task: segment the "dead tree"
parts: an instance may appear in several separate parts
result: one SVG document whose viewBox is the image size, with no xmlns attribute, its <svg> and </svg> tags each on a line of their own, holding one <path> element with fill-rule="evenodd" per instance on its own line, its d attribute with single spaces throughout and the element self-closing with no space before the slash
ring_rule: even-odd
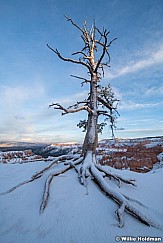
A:
<svg viewBox="0 0 163 243">
<path fill-rule="evenodd" d="M 54 49 L 48 45 L 47 45 L 61 60 L 72 63 L 81 65 L 81 66 L 85 67 L 88 73 L 89 77 L 88 79 L 82 77 L 70 75 L 74 77 L 82 80 L 82 85 L 85 83 L 89 83 L 89 94 L 87 98 L 83 101 L 79 101 L 75 104 L 67 108 L 58 103 L 54 103 L 49 106 L 57 109 L 62 110 L 62 115 L 78 112 L 84 110 L 88 113 L 88 118 L 86 122 L 86 135 L 84 141 L 82 154 L 85 159 L 90 152 L 92 155 L 92 157 L 95 156 L 98 140 L 98 120 L 99 116 L 103 116 L 110 121 L 111 125 L 112 135 L 115 121 L 115 112 L 117 112 L 117 98 L 116 100 L 110 86 L 106 87 L 102 87 L 100 84 L 101 78 L 104 77 L 104 67 L 110 67 L 110 61 L 109 48 L 111 45 L 117 38 L 115 38 L 109 42 L 108 37 L 110 32 L 105 29 L 104 28 L 101 32 L 96 26 L 94 22 L 91 28 L 88 30 L 85 20 L 83 28 L 81 28 L 69 18 L 67 17 L 65 18 L 73 24 L 79 31 L 84 44 L 82 50 L 72 53 L 73 56 L 79 55 L 78 59 L 65 58 L 61 54 L 57 49 Z M 104 60 L 106 57 L 106 61 Z M 104 125 L 107 123 L 103 123 Z"/>
<path fill-rule="evenodd" d="M 89 93 L 85 100 L 79 101 L 75 104 L 66 108 L 58 103 L 53 103 L 49 106 L 62 111 L 62 115 L 79 112 L 83 110 L 87 112 L 87 120 L 81 121 L 78 125 L 79 127 L 83 127 L 86 133 L 80 158 L 76 155 L 67 155 L 61 156 L 54 160 L 50 165 L 34 175 L 30 179 L 23 182 L 0 194 L 0 195 L 4 195 L 13 191 L 23 185 L 31 182 L 39 178 L 55 164 L 55 163 L 64 162 L 65 168 L 57 172 L 50 173 L 46 181 L 40 211 L 43 212 L 48 202 L 50 186 L 53 178 L 68 171 L 69 169 L 74 168 L 78 174 L 81 184 L 87 187 L 87 177 L 90 176 L 106 195 L 113 199 L 119 206 L 119 208 L 116 212 L 120 227 L 124 225 L 123 215 L 125 211 L 135 217 L 143 223 L 149 226 L 157 226 L 154 222 L 135 206 L 133 202 L 143 206 L 139 201 L 124 195 L 111 187 L 105 180 L 105 176 L 108 176 L 112 179 L 116 180 L 121 185 L 122 182 L 136 187 L 135 180 L 131 179 L 127 179 L 117 175 L 110 170 L 98 164 L 96 157 L 96 150 L 98 142 L 98 131 L 102 131 L 103 127 L 106 125 L 106 121 L 110 122 L 111 131 L 113 135 L 113 129 L 115 125 L 116 114 L 118 114 L 117 109 L 117 104 L 118 100 L 115 98 L 110 86 L 104 87 L 100 85 L 101 80 L 104 75 L 104 68 L 109 66 L 110 60 L 109 49 L 111 45 L 117 38 L 109 41 L 109 33 L 106 29 L 100 30 L 95 26 L 95 21 L 90 29 L 88 29 L 85 20 L 82 28 L 75 23 L 72 19 L 65 16 L 66 18 L 73 26 L 77 28 L 81 36 L 84 45 L 83 46 L 82 50 L 72 53 L 72 56 L 79 56 L 79 58 L 74 59 L 66 58 L 57 50 L 48 45 L 47 45 L 50 50 L 63 61 L 69 62 L 83 66 L 86 70 L 88 74 L 88 78 L 80 77 L 76 75 L 71 75 L 74 77 L 82 81 L 82 85 L 89 84 Z M 105 117 L 105 121 L 98 125 L 98 118 L 101 116 Z"/>
</svg>

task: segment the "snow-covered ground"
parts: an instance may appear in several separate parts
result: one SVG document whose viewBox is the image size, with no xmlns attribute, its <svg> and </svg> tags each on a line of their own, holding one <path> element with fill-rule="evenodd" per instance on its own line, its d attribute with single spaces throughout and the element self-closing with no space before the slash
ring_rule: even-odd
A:
<svg viewBox="0 0 163 243">
<path fill-rule="evenodd" d="M 39 215 L 39 210 L 45 181 L 49 172 L 47 172 L 40 178 L 31 183 L 25 185 L 6 195 L 0 196 L 0 243 L 92 243 L 112 243 L 116 242 L 116 237 L 128 236 L 135 237 L 141 236 L 144 237 L 163 237 L 163 168 L 143 174 L 124 170 L 116 170 L 116 174 L 120 173 L 124 177 L 136 179 L 138 187 L 134 187 L 130 185 L 122 184 L 121 188 L 118 188 L 117 183 L 113 180 L 107 180 L 112 186 L 126 195 L 139 200 L 149 208 L 140 207 L 145 213 L 149 215 L 161 225 L 162 230 L 146 226 L 141 223 L 130 215 L 125 213 L 125 226 L 122 228 L 116 227 L 117 221 L 114 213 L 117 208 L 116 203 L 109 198 L 106 197 L 92 181 L 88 178 L 88 196 L 86 193 L 86 188 L 80 185 L 76 173 L 73 169 L 64 174 L 59 176 L 53 180 L 48 204 L 43 214 Z M 49 162 L 35 162 L 37 163 L 15 164 L 0 164 L 0 193 L 19 183 L 31 177 L 35 172 L 40 170 L 46 166 Z M 51 171 L 60 169 L 63 165 L 59 164 L 52 168 Z"/>
</svg>

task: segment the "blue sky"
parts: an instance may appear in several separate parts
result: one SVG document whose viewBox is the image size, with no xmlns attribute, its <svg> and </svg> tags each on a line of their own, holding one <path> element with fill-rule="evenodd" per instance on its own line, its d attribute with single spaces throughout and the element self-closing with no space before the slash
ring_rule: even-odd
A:
<svg viewBox="0 0 163 243">
<path fill-rule="evenodd" d="M 59 102 L 66 106 L 70 105 L 86 96 L 88 91 L 88 86 L 84 85 L 81 89 L 80 81 L 70 77 L 71 74 L 78 75 L 85 75 L 86 70 L 70 63 L 64 63 L 47 48 L 46 43 L 59 50 L 66 57 L 70 57 L 72 53 L 79 50 L 82 46 L 79 31 L 64 19 L 64 14 L 72 18 L 78 24 L 82 26 L 83 21 L 86 17 L 89 26 L 95 18 L 97 27 L 104 27 L 111 31 L 110 38 L 119 37 L 110 48 L 111 62 L 111 68 L 106 70 L 103 85 L 111 84 L 117 96 L 120 100 L 119 109 L 120 117 L 117 122 L 116 136 L 121 138 L 151 136 L 158 136 L 163 135 L 163 32 L 163 0 L 94 0 L 30 0 L 26 1 L 18 0 L 0 0 L 0 29 L 1 33 L 0 44 L 0 140 L 52 142 L 67 141 L 82 141 L 84 134 L 76 125 L 80 119 L 86 119 L 86 112 L 61 116 L 59 111 L 47 108 L 51 102 Z M 107 127 L 100 138 L 110 138 L 111 134 Z"/>
</svg>

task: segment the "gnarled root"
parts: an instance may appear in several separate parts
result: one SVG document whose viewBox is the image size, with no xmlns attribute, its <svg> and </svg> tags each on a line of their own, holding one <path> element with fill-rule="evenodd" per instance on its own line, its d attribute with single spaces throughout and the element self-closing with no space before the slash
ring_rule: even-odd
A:
<svg viewBox="0 0 163 243">
<path fill-rule="evenodd" d="M 119 183 L 119 187 L 121 186 L 121 182 L 123 182 L 127 184 L 132 184 L 130 185 L 136 186 L 135 181 L 135 179 L 127 179 L 113 173 L 104 167 L 100 165 L 97 164 L 96 167 L 99 171 L 104 172 L 107 177 L 108 175 L 111 179 L 111 177 L 118 181 Z"/>
<path fill-rule="evenodd" d="M 126 201 L 124 201 L 119 208 L 120 209 L 117 209 L 115 213 L 117 214 L 118 219 L 119 223 L 119 227 L 123 227 L 124 223 L 124 217 L 123 219 L 126 204 Z"/>
<path fill-rule="evenodd" d="M 92 163 L 92 152 L 87 152 L 87 154 L 85 158 L 82 163 L 81 168 L 80 166 L 79 177 L 80 181 L 82 185 L 87 186 L 86 181 L 86 177 L 90 176 L 91 175 L 89 171 L 89 169 Z"/>
<path fill-rule="evenodd" d="M 111 197 L 114 201 L 120 205 L 120 207 L 116 212 L 116 214 L 118 218 L 119 223 L 119 227 L 121 227 L 124 225 L 123 214 L 124 216 L 124 211 L 131 213 L 133 216 L 143 223 L 149 226 L 160 227 L 137 208 L 130 203 L 129 200 L 135 201 L 130 198 L 128 198 L 122 194 L 115 190 L 106 182 L 101 174 L 94 164 L 92 164 L 90 168 L 91 174 L 93 175 L 95 183 L 100 187 L 102 191 L 106 193 L 107 196 Z M 139 201 L 135 200 L 136 201 L 138 202 Z"/>
<path fill-rule="evenodd" d="M 40 213 L 43 213 L 44 210 L 47 205 L 50 191 L 50 186 L 53 178 L 59 175 L 64 173 L 70 169 L 75 167 L 75 165 L 77 165 L 81 163 L 83 159 L 83 157 L 80 157 L 80 158 L 74 161 L 75 162 L 70 162 L 68 166 L 67 166 L 63 169 L 57 172 L 50 174 L 47 179 L 45 183 L 44 191 L 42 201 L 40 208 Z"/>
</svg>

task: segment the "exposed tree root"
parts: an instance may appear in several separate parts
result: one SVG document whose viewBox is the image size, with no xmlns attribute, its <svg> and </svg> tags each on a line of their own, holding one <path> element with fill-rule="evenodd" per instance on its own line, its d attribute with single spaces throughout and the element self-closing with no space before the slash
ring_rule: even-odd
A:
<svg viewBox="0 0 163 243">
<path fill-rule="evenodd" d="M 5 192 L 0 193 L 0 195 L 4 195 L 11 192 L 15 190 L 19 187 L 26 184 L 31 182 L 41 177 L 45 172 L 51 168 L 54 164 L 64 162 L 65 168 L 62 169 L 56 172 L 51 173 L 47 178 L 45 183 L 43 195 L 41 204 L 40 209 L 40 213 L 43 213 L 47 205 L 50 193 L 50 188 L 52 180 L 59 175 L 64 173 L 73 167 L 78 174 L 81 185 L 82 183 L 85 187 L 88 195 L 88 191 L 86 177 L 91 176 L 94 181 L 101 189 L 104 193 L 115 201 L 120 206 L 116 211 L 116 215 L 118 219 L 119 223 L 118 227 L 123 227 L 124 223 L 124 212 L 130 213 L 133 216 L 146 225 L 150 226 L 159 227 L 159 226 L 143 213 L 135 206 L 130 202 L 134 202 L 142 206 L 147 207 L 137 200 L 129 197 L 119 192 L 111 187 L 105 180 L 104 175 L 108 176 L 118 181 L 120 186 L 121 182 L 135 186 L 135 180 L 130 179 L 126 179 L 118 175 L 113 173 L 104 167 L 96 164 L 95 157 L 91 155 L 93 154 L 88 152 L 85 158 L 77 156 L 72 155 L 64 155 L 60 156 L 54 160 L 53 160 L 51 164 L 35 174 L 30 179 L 16 185 Z M 76 166 L 82 162 L 79 170 Z"/>
<path fill-rule="evenodd" d="M 138 204 L 143 207 L 148 208 L 148 207 L 139 201 L 135 199 L 130 197 L 123 194 L 122 195 L 128 200 L 134 202 Z"/>
<path fill-rule="evenodd" d="M 13 187 L 8 190 L 4 192 L 1 192 L 0 195 L 4 195 L 9 193 L 17 189 L 17 188 L 29 183 L 33 181 L 38 178 L 40 178 L 38 177 L 34 179 L 32 179 L 32 178 L 28 180 L 22 182 Z"/>
<path fill-rule="evenodd" d="M 50 165 L 46 167 L 42 170 L 38 172 L 33 176 L 31 177 L 35 179 L 36 178 L 42 176 L 43 173 L 48 170 L 55 164 L 59 163 L 60 160 L 60 163 L 65 162 L 64 160 L 66 159 L 70 159 L 68 160 L 72 159 L 80 157 L 81 156 L 77 156 L 75 157 L 71 155 L 62 155 L 53 160 L 51 164 Z"/>
<path fill-rule="evenodd" d="M 158 227 L 159 226 L 138 209 L 138 208 L 131 204 L 131 202 L 135 202 L 141 206 L 145 206 L 142 203 L 137 200 L 131 198 L 127 196 L 122 194 L 116 190 L 111 187 L 105 180 L 103 176 L 105 175 L 118 181 L 120 186 L 121 182 L 135 186 L 135 180 L 131 179 L 126 179 L 120 176 L 109 171 L 104 167 L 99 165 L 95 162 L 95 159 L 91 151 L 88 151 L 80 169 L 80 179 L 81 183 L 85 186 L 87 186 L 86 181 L 86 177 L 90 172 L 95 182 L 101 189 L 105 194 L 111 198 L 117 203 L 119 204 L 119 208 L 116 212 L 117 217 L 119 222 L 119 227 L 123 227 L 124 223 L 124 213 L 125 211 L 132 214 L 133 216 L 143 223 L 149 226 L 150 226 Z"/>
<path fill-rule="evenodd" d="M 34 175 L 28 180 L 26 180 L 20 183 L 15 186 L 4 192 L 0 193 L 0 195 L 4 195 L 9 193 L 24 185 L 29 183 L 35 180 L 36 179 L 40 178 L 43 174 L 45 172 L 50 169 L 53 165 L 59 162 L 59 161 L 63 162 L 65 161 L 62 161 L 64 159 L 68 159 L 73 158 L 72 156 L 68 155 L 63 155 L 56 158 L 56 159 L 52 161 L 52 163 L 48 166 L 46 167 L 42 170 L 38 172 Z M 79 156 L 75 157 L 75 158 L 79 158 L 77 157 Z"/>
<path fill-rule="evenodd" d="M 50 186 L 53 178 L 59 175 L 64 173 L 70 169 L 76 167 L 74 166 L 80 164 L 83 159 L 83 157 L 81 157 L 78 159 L 73 163 L 71 163 L 63 169 L 57 172 L 50 174 L 47 179 L 45 183 L 44 191 L 42 201 L 40 208 L 40 213 L 44 213 L 43 212 L 48 202 L 49 194 L 50 190 Z"/>
<path fill-rule="evenodd" d="M 117 226 L 122 227 L 123 227 L 124 223 L 124 214 L 126 203 L 126 201 L 125 201 L 120 205 L 119 209 L 117 209 L 115 213 L 117 214 L 118 222 L 119 220 L 119 225 Z"/>
<path fill-rule="evenodd" d="M 120 205 L 120 207 L 116 212 L 118 219 L 119 223 L 119 227 L 122 227 L 124 224 L 123 217 L 124 211 L 129 212 L 140 221 L 145 224 L 149 226 L 160 227 L 137 208 L 130 203 L 129 200 L 135 201 L 133 200 L 135 199 L 127 199 L 130 197 L 127 197 L 115 190 L 105 181 L 103 177 L 99 172 L 97 168 L 92 164 L 90 168 L 91 173 L 94 177 L 94 180 L 97 185 L 105 192 L 107 196 L 111 197 L 114 201 Z M 136 201 L 138 202 L 137 199 Z"/>
<path fill-rule="evenodd" d="M 119 187 L 121 186 L 121 182 L 123 182 L 127 184 L 132 184 L 130 185 L 136 186 L 135 181 L 134 179 L 127 179 L 113 173 L 107 169 L 103 166 L 99 165 L 96 165 L 96 168 L 100 171 L 105 173 L 105 175 L 110 177 L 110 178 L 112 177 L 119 182 Z"/>
</svg>

